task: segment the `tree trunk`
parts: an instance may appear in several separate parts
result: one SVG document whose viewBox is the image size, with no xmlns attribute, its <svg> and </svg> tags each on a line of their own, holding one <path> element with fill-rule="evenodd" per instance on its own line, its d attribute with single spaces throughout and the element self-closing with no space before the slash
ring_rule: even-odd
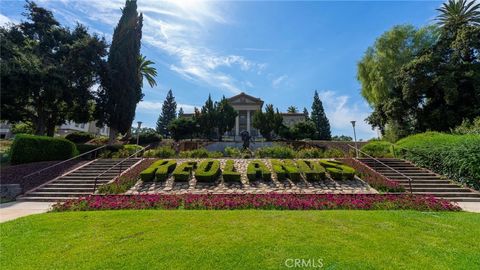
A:
<svg viewBox="0 0 480 270">
<path fill-rule="evenodd" d="M 46 128 L 45 121 L 45 117 L 44 119 L 43 115 L 39 115 L 34 124 L 35 128 L 35 135 L 39 135 L 41 136 L 45 135 Z"/>
<path fill-rule="evenodd" d="M 117 130 L 112 128 L 110 128 L 109 137 L 109 141 L 108 143 L 109 145 L 113 145 L 114 144 L 116 140 Z"/>
<path fill-rule="evenodd" d="M 47 136 L 53 137 L 55 133 L 55 124 L 48 124 L 46 132 L 47 132 Z"/>
</svg>

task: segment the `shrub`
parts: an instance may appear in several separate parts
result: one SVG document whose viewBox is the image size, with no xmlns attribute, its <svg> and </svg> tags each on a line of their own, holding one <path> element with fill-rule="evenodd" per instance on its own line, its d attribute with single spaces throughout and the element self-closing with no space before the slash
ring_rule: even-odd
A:
<svg viewBox="0 0 480 270">
<path fill-rule="evenodd" d="M 168 158 L 174 157 L 176 153 L 175 152 L 171 147 L 167 146 L 163 146 L 155 149 L 151 149 L 144 152 L 143 156 L 146 157 Z"/>
<path fill-rule="evenodd" d="M 86 132 L 72 132 L 74 133 L 67 134 L 64 138 L 74 143 L 85 143 L 93 139 L 95 137 L 91 134 Z"/>
<path fill-rule="evenodd" d="M 371 156 L 379 158 L 389 158 L 393 157 L 392 145 L 390 142 L 384 141 L 380 141 L 376 140 L 378 141 L 371 141 L 365 145 L 360 148 L 360 150 Z"/>
<path fill-rule="evenodd" d="M 255 156 L 261 158 L 268 158 L 266 157 L 275 158 L 282 158 L 280 159 L 289 158 L 294 158 L 295 156 L 295 152 L 293 148 L 286 146 L 275 146 L 258 148 L 255 152 Z"/>
<path fill-rule="evenodd" d="M 287 160 L 283 161 L 279 160 L 271 160 L 272 167 L 274 171 L 277 175 L 278 180 L 284 180 L 288 175 L 288 178 L 292 181 L 296 181 L 300 180 L 300 172 L 297 167 L 296 163 L 291 160 Z"/>
<path fill-rule="evenodd" d="M 234 182 L 235 181 L 240 182 L 241 180 L 241 175 L 236 169 L 234 165 L 234 161 L 232 160 L 227 160 L 223 172 L 222 171 L 224 181 L 230 182 Z"/>
<path fill-rule="evenodd" d="M 338 161 L 330 160 L 322 160 L 321 159 L 320 164 L 326 168 L 326 170 L 334 180 L 350 180 L 354 179 L 355 174 L 355 170 L 352 168 Z"/>
<path fill-rule="evenodd" d="M 218 158 L 223 157 L 223 153 L 215 151 L 213 151 L 211 152 L 203 148 L 199 148 L 201 149 L 197 149 L 189 151 L 182 151 L 179 156 L 182 158 Z"/>
<path fill-rule="evenodd" d="M 224 150 L 225 156 L 229 157 L 238 158 L 242 157 L 242 153 L 240 149 L 235 147 L 226 147 Z"/>
<path fill-rule="evenodd" d="M 205 160 L 201 162 L 200 163 L 195 171 L 195 178 L 200 182 L 213 182 L 217 179 L 220 174 L 220 162 L 217 160 Z"/>
<path fill-rule="evenodd" d="M 450 178 L 470 186 L 476 189 L 480 189 L 480 135 L 456 135 L 434 132 L 428 132 L 410 136 L 398 141 L 395 147 L 397 154 L 411 161 L 419 166 L 428 168 L 437 173 L 448 176 Z"/>
<path fill-rule="evenodd" d="M 167 178 L 169 174 L 173 172 L 177 164 L 178 163 L 174 160 L 169 160 L 164 162 L 157 168 L 157 169 L 155 173 L 155 180 L 158 181 L 165 181 Z"/>
<path fill-rule="evenodd" d="M 63 138 L 55 138 L 43 136 L 38 136 L 22 134 L 18 134 L 15 138 L 10 151 L 10 160 L 12 164 L 17 164 L 42 161 L 59 160 L 66 160 L 78 154 L 75 144 Z"/>
<path fill-rule="evenodd" d="M 467 120 L 464 120 L 460 126 L 456 127 L 453 131 L 453 133 L 460 134 L 473 134 L 480 135 L 480 116 L 478 117 L 476 117 L 472 122 Z"/>
<path fill-rule="evenodd" d="M 324 153 L 324 158 L 338 158 L 345 157 L 345 153 L 342 151 L 336 148 L 329 148 L 331 149 L 327 149 Z"/>
<path fill-rule="evenodd" d="M 322 149 L 316 148 L 306 148 L 297 152 L 296 157 L 299 158 L 320 158 L 324 157 L 324 153 Z"/>
<path fill-rule="evenodd" d="M 196 165 L 197 163 L 193 161 L 189 162 L 185 162 L 176 167 L 176 168 L 173 172 L 173 174 L 175 181 L 188 181 L 190 178 L 193 170 L 194 171 L 196 167 Z"/>
<path fill-rule="evenodd" d="M 297 164 L 300 172 L 304 175 L 304 178 L 309 181 L 316 181 L 325 179 L 325 168 L 320 165 L 319 162 L 315 161 L 301 160 L 297 160 Z"/>
<path fill-rule="evenodd" d="M 76 144 L 76 147 L 80 155 L 81 154 L 82 154 L 95 149 L 99 147 L 98 145 L 84 144 Z"/>
<path fill-rule="evenodd" d="M 153 143 L 157 143 L 161 141 L 162 140 L 162 136 L 154 131 L 155 130 L 149 130 L 147 131 L 141 132 L 139 135 L 138 142 L 139 144 L 144 145 Z M 130 138 L 129 142 L 133 144 L 136 144 L 137 140 L 137 138 L 135 134 Z"/>
<path fill-rule="evenodd" d="M 262 161 L 255 160 L 250 162 L 247 167 L 247 178 L 251 181 L 253 181 L 260 178 L 266 181 L 271 180 L 271 173 L 270 171 Z"/>
<path fill-rule="evenodd" d="M 159 166 L 166 163 L 167 161 L 162 160 L 158 160 L 152 164 L 147 168 L 140 173 L 140 177 L 142 181 L 147 182 L 153 181 L 155 177 L 155 173 Z"/>
</svg>

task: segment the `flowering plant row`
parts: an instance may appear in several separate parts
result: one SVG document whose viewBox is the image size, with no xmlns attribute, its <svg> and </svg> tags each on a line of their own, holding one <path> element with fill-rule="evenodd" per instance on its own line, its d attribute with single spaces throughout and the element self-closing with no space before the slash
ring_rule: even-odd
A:
<svg viewBox="0 0 480 270">
<path fill-rule="evenodd" d="M 242 209 L 285 210 L 321 210 L 344 209 L 375 210 L 399 210 L 440 211 L 460 211 L 459 207 L 446 200 L 436 198 L 432 196 L 425 196 L 406 194 L 287 194 L 269 193 L 267 194 L 212 194 L 154 195 L 93 195 L 83 198 L 70 200 L 53 205 L 53 211 L 77 211 L 131 209 L 204 209 L 208 210 L 221 209 L 227 210 Z"/>
<path fill-rule="evenodd" d="M 361 176 L 360 178 L 369 184 L 369 185 L 377 190 L 387 192 L 403 192 L 405 191 L 404 187 L 388 178 L 375 171 L 360 161 L 352 158 L 341 159 L 342 162 L 348 165 L 356 170 Z"/>
</svg>

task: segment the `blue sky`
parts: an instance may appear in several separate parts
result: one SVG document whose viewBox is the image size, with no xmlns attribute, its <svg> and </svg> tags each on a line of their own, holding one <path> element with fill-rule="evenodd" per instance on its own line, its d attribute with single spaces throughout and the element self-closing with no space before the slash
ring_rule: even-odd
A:
<svg viewBox="0 0 480 270">
<path fill-rule="evenodd" d="M 431 23 L 436 14 L 435 9 L 440 6 L 441 1 L 370 1 L 336 2 L 330 1 L 312 2 L 230 1 L 156 1 L 138 0 L 139 11 L 144 13 L 142 53 L 155 62 L 158 74 L 156 87 L 152 88 L 145 84 L 144 90 L 145 98 L 137 107 L 136 119 L 144 122 L 146 126 L 154 127 L 168 88 L 172 89 L 177 102 L 187 112 L 193 111 L 193 107 L 202 105 L 210 93 L 214 99 L 232 96 L 242 91 L 260 98 L 284 111 L 292 104 L 301 110 L 305 107 L 310 111 L 314 90 L 318 90 L 331 125 L 333 135 L 352 135 L 350 120 L 358 120 L 357 133 L 359 138 L 367 139 L 378 135 L 364 121 L 371 110 L 360 96 L 360 86 L 356 78 L 356 66 L 366 49 L 371 46 L 377 37 L 395 25 L 408 24 L 419 26 Z M 90 31 L 100 33 L 110 41 L 113 30 L 121 14 L 120 9 L 124 4 L 124 0 L 99 1 L 95 0 L 51 0 L 36 2 L 41 6 L 52 10 L 56 18 L 63 24 L 71 26 L 79 22 L 89 27 Z M 2 0 L 0 11 L 0 24 L 22 21 L 23 1 Z"/>
</svg>

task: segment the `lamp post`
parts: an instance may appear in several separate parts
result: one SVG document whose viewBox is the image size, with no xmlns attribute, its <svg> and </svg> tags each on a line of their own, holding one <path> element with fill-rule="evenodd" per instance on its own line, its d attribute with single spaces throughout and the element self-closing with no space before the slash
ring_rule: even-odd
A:
<svg viewBox="0 0 480 270">
<path fill-rule="evenodd" d="M 355 120 L 351 121 L 351 123 L 353 128 L 354 136 L 355 150 L 356 154 L 356 158 L 358 158 L 359 157 L 358 152 L 358 148 L 356 136 L 355 123 L 357 122 Z"/>
</svg>

